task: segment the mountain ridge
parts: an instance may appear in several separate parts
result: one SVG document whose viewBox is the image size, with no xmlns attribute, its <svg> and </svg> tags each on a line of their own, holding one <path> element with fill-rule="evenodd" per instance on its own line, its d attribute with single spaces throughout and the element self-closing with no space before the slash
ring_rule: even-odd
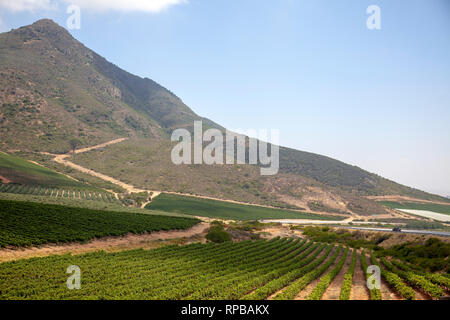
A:
<svg viewBox="0 0 450 320">
<path fill-rule="evenodd" d="M 128 147 L 135 146 L 128 161 L 145 163 L 144 169 L 153 169 L 143 156 L 151 149 L 158 153 L 170 152 L 169 135 L 173 129 L 181 127 L 191 128 L 194 120 L 203 120 L 204 126 L 224 130 L 220 125 L 195 113 L 176 95 L 151 79 L 138 77 L 120 68 L 86 47 L 71 36 L 69 32 L 49 19 L 43 19 L 32 24 L 0 35 L 0 119 L 2 140 L 0 146 L 2 150 L 16 149 L 62 153 L 69 151 L 67 141 L 75 136 L 85 146 L 97 144 L 119 137 L 131 137 Z M 252 188 L 252 196 L 265 193 L 270 198 L 274 191 L 278 200 L 286 202 L 286 189 L 311 188 L 327 189 L 346 199 L 348 209 L 349 198 L 393 194 L 406 195 L 431 200 L 441 200 L 445 198 L 401 185 L 355 166 L 324 156 L 280 146 L 280 174 L 288 180 L 289 187 L 267 184 L 267 180 L 256 177 L 249 165 L 241 168 L 251 179 L 237 188 L 246 192 Z M 92 166 L 99 166 L 112 173 L 112 166 L 124 166 L 112 158 L 117 157 L 106 152 L 110 158 L 104 159 L 110 167 L 104 167 L 91 161 L 88 156 L 81 156 L 78 160 Z M 179 179 L 184 173 L 179 172 L 163 157 L 159 163 L 160 171 Z M 215 173 L 210 171 L 208 183 L 216 185 L 224 173 L 214 166 Z M 207 192 L 187 180 L 187 188 Z M 147 149 L 135 145 L 136 140 L 150 144 Z M 188 173 L 200 178 L 200 173 L 193 173 L 196 168 L 189 168 Z M 311 201 L 301 200 L 289 200 L 291 204 L 297 201 L 310 202 L 320 197 L 312 196 Z M 310 192 L 291 192 L 297 198 Z M 231 198 L 237 196 L 234 191 L 224 192 Z M 131 174 L 124 179 L 139 178 L 137 173 Z M 157 176 L 156 171 L 149 184 L 153 183 Z M 279 176 L 271 181 L 283 180 Z M 123 147 L 114 147 L 117 152 Z M 158 145 L 161 149 L 153 149 Z M 26 129 L 22 124 L 27 123 Z"/>
</svg>

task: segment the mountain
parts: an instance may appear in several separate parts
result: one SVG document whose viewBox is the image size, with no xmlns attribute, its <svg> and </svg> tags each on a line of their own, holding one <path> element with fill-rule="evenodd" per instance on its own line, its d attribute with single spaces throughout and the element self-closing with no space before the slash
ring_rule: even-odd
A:
<svg viewBox="0 0 450 320">
<path fill-rule="evenodd" d="M 0 35 L 0 149 L 4 151 L 28 153 L 29 158 L 35 152 L 63 153 L 70 150 L 69 139 L 78 138 L 83 146 L 90 146 L 120 137 L 130 137 L 127 141 L 104 149 L 76 156 L 75 162 L 143 188 L 184 192 L 235 200 L 320 211 L 372 213 L 382 213 L 384 209 L 364 196 L 395 194 L 423 199 L 444 201 L 444 198 L 398 184 L 354 166 L 324 156 L 282 147 L 280 149 L 280 173 L 275 176 L 260 177 L 257 167 L 249 165 L 210 166 L 197 165 L 177 167 L 170 162 L 170 151 L 173 145 L 170 141 L 170 135 L 173 129 L 181 127 L 192 128 L 194 120 L 202 120 L 205 127 L 217 128 L 223 130 L 221 126 L 196 114 L 177 96 L 151 79 L 138 77 L 119 68 L 74 39 L 66 30 L 50 20 L 44 19 L 30 25 Z M 40 161 L 49 166 L 58 166 L 42 156 Z"/>
</svg>

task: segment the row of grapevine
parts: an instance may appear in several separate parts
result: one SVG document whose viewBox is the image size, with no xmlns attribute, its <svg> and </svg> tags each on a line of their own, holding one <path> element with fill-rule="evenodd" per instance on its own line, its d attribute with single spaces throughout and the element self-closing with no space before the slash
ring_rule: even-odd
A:
<svg viewBox="0 0 450 320">
<path fill-rule="evenodd" d="M 374 253 L 372 252 L 371 256 L 371 260 L 372 264 L 380 267 L 381 275 L 386 281 L 390 286 L 392 288 L 402 297 L 407 300 L 415 300 L 415 293 L 413 289 L 406 285 L 398 275 L 387 270 L 382 266 L 380 266 Z"/>
<path fill-rule="evenodd" d="M 234 268 L 245 267 L 245 261 L 261 263 L 271 259 L 269 256 L 277 252 L 283 254 L 290 250 L 294 249 L 298 246 L 298 242 L 279 240 L 263 246 L 257 246 L 249 250 L 247 245 L 240 251 L 235 249 L 232 253 L 228 252 L 222 253 L 217 256 L 206 255 L 189 263 L 170 268 L 161 271 L 169 274 L 159 280 L 155 281 L 152 287 L 157 295 L 154 299 L 180 299 L 200 289 L 199 287 L 202 282 L 212 278 L 219 278 L 231 272 Z M 215 263 L 206 265 L 201 269 L 194 268 L 200 263 L 206 263 L 213 260 Z M 166 294 L 162 294 L 156 290 L 163 287 Z M 267 255 L 261 254 L 266 253 Z"/>
<path fill-rule="evenodd" d="M 380 260 L 382 264 L 386 267 L 386 269 L 396 274 L 403 279 L 410 285 L 415 288 L 424 292 L 430 296 L 436 299 L 440 297 L 444 294 L 444 290 L 437 285 L 428 280 L 423 276 L 415 273 L 411 271 L 404 271 L 398 268 L 389 262 L 383 257 L 381 257 Z"/>
<path fill-rule="evenodd" d="M 333 255 L 324 263 L 323 262 L 327 259 L 328 255 L 331 251 L 329 251 L 316 261 L 316 264 L 313 269 L 297 280 L 292 283 L 284 289 L 281 293 L 277 294 L 274 298 L 276 300 L 291 300 L 295 298 L 309 283 L 316 279 L 332 265 L 342 250 L 342 246 L 339 246 L 335 251 Z"/>
<path fill-rule="evenodd" d="M 351 290 L 353 282 L 353 278 L 356 265 L 357 257 L 357 251 L 353 250 L 352 258 L 350 266 L 345 275 L 341 286 L 341 290 L 339 299 L 342 300 L 349 300 L 350 298 Z"/>
<path fill-rule="evenodd" d="M 430 281 L 440 286 L 445 288 L 446 290 L 450 290 L 450 279 L 440 274 L 427 272 L 425 271 L 419 271 L 417 268 L 415 269 L 405 263 L 394 260 L 389 261 L 396 267 L 404 271 L 414 272 L 419 274 L 423 276 Z"/>
<path fill-rule="evenodd" d="M 244 255 L 241 257 L 234 254 L 221 263 L 215 263 L 206 267 L 199 272 L 188 272 L 178 281 L 174 281 L 170 283 L 171 287 L 177 294 L 169 293 L 163 298 L 170 299 L 182 299 L 186 297 L 190 299 L 204 299 L 207 297 L 215 298 L 219 294 L 223 294 L 223 288 L 216 290 L 215 284 L 223 286 L 231 279 L 233 281 L 238 281 L 242 274 L 246 274 L 255 267 L 265 266 L 276 263 L 290 256 L 291 252 L 299 250 L 304 245 L 298 241 L 288 241 L 290 242 L 280 243 L 264 250 L 260 250 L 253 255 Z M 166 289 L 167 282 L 161 283 Z M 211 281 L 211 275 L 216 281 Z M 205 277 L 205 271 L 209 274 Z M 190 296 L 196 294 L 195 298 Z"/>
<path fill-rule="evenodd" d="M 266 266 L 280 260 L 292 250 L 297 251 L 303 244 L 297 241 L 285 241 L 279 240 L 271 245 L 271 247 L 260 248 L 252 254 L 245 254 L 239 255 L 233 250 L 215 259 L 209 259 L 199 266 L 197 261 L 196 268 L 189 268 L 189 266 L 183 270 L 180 270 L 181 274 L 176 277 L 164 275 L 164 270 L 162 277 L 158 280 L 152 279 L 156 283 L 149 289 L 154 292 L 148 295 L 149 299 L 181 299 L 191 292 L 200 292 L 207 282 L 218 283 L 222 283 L 227 274 L 232 275 L 234 270 L 247 270 L 252 266 L 259 268 Z M 205 299 L 205 296 L 200 296 L 196 299 Z M 166 271 L 171 275 L 172 271 Z M 228 299 L 232 297 L 225 297 Z"/>
<path fill-rule="evenodd" d="M 366 272 L 368 271 L 368 266 L 366 256 L 364 251 L 362 251 L 361 254 L 361 267 L 363 271 L 363 273 L 366 275 L 366 279 L 369 280 L 370 274 Z M 381 292 L 379 288 L 374 287 L 371 289 L 369 289 L 370 295 L 370 299 L 373 300 L 382 300 L 382 297 Z"/>
<path fill-rule="evenodd" d="M 281 275 L 295 266 L 298 266 L 305 262 L 301 261 L 305 255 L 306 250 L 310 245 L 309 243 L 302 246 L 302 247 L 286 256 L 266 264 L 261 268 L 256 265 L 250 266 L 253 268 L 247 268 L 244 272 L 240 271 L 239 274 L 234 275 L 230 275 L 225 278 L 221 279 L 224 282 L 217 282 L 210 286 L 205 290 L 201 290 L 189 296 L 185 297 L 187 299 L 198 299 L 202 297 L 209 297 L 213 299 L 238 299 L 247 293 L 269 281 L 278 275 Z"/>
<path fill-rule="evenodd" d="M 322 277 L 320 279 L 318 283 L 308 297 L 309 300 L 320 300 L 328 287 L 330 284 L 339 273 L 344 265 L 346 261 L 348 252 L 349 250 L 347 247 L 342 255 L 342 256 L 338 262 L 334 267 L 332 270 Z"/>
<path fill-rule="evenodd" d="M 0 184 L 0 193 L 8 193 L 30 195 L 46 196 L 60 198 L 64 198 L 84 200 L 91 200 L 107 202 L 119 202 L 117 198 L 112 193 L 104 192 L 100 192 L 89 190 L 76 189 L 72 188 L 56 188 L 37 186 L 29 185 L 7 184 Z"/>
<path fill-rule="evenodd" d="M 318 255 L 322 253 L 326 249 L 331 251 L 332 247 L 324 244 L 314 244 L 298 257 L 298 261 L 296 261 L 291 265 L 281 269 L 270 272 L 265 280 L 272 279 L 256 289 L 253 292 L 249 293 L 241 298 L 243 300 L 259 300 L 268 298 L 272 294 L 276 292 L 304 274 L 309 271 L 310 263 L 316 259 Z"/>
</svg>

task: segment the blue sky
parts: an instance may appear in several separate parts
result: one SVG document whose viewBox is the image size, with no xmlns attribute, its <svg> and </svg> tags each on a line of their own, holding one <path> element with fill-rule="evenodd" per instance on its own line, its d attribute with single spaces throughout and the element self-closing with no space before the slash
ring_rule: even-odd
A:
<svg viewBox="0 0 450 320">
<path fill-rule="evenodd" d="M 68 3 L 81 4 L 81 30 L 69 30 L 78 40 L 127 71 L 155 80 L 175 93 L 196 112 L 229 128 L 280 128 L 281 145 L 330 156 L 407 185 L 443 195 L 450 195 L 450 2 L 446 0 L 341 0 L 231 0 L 74 0 L 70 1 L 40 0 L 0 0 L 0 30 L 4 31 L 31 23 L 45 16 L 66 27 Z M 381 10 L 381 30 L 369 30 L 366 26 L 368 5 L 378 5 Z"/>
</svg>

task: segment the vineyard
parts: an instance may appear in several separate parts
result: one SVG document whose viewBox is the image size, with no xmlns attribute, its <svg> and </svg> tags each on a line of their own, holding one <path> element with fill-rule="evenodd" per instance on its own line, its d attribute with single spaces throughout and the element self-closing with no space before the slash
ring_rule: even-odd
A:
<svg viewBox="0 0 450 320">
<path fill-rule="evenodd" d="M 123 212 L 114 212 L 36 203 L 29 202 L 0 200 L 0 247 L 13 246 L 23 246 L 40 245 L 46 243 L 56 243 L 78 241 L 85 241 L 100 237 L 125 235 L 129 233 L 141 234 L 154 231 L 180 229 L 188 229 L 200 221 L 192 218 L 173 217 Z"/>
<path fill-rule="evenodd" d="M 56 188 L 37 186 L 28 185 L 10 184 L 0 184 L 0 193 L 5 193 L 20 194 L 31 195 L 46 196 L 56 198 L 63 198 L 83 200 L 92 200 L 97 201 L 115 203 L 113 202 L 119 203 L 120 201 L 112 193 L 96 191 L 88 189 L 84 189 L 70 188 L 71 187 L 64 188 L 60 187 Z"/>
<path fill-rule="evenodd" d="M 321 300 L 338 274 L 345 274 L 340 285 L 342 289 L 337 299 L 346 300 L 351 298 L 355 281 L 353 274 L 357 268 L 366 268 L 368 262 L 380 265 L 382 272 L 382 277 L 399 298 L 414 299 L 420 295 L 435 299 L 449 291 L 449 278 L 443 275 L 432 274 L 416 269 L 401 261 L 377 257 L 373 252 L 364 252 L 343 246 L 324 243 L 316 243 L 304 239 L 276 238 L 270 240 L 252 240 L 237 242 L 226 242 L 221 244 L 205 243 L 195 243 L 183 246 L 172 245 L 150 250 L 141 249 L 114 253 L 98 252 L 74 256 L 66 255 L 15 261 L 0 264 L 0 299 L 151 299 L 186 300 L 244 299 L 251 300 L 274 299 L 278 300 L 293 299 Z M 81 290 L 68 290 L 66 286 L 67 275 L 66 270 L 69 265 L 78 265 L 81 270 Z M 370 299 L 383 299 L 383 294 L 376 290 L 370 294 Z M 356 264 L 360 260 L 364 264 Z"/>
<path fill-rule="evenodd" d="M 72 179 L 62 174 L 44 167 L 36 163 L 28 161 L 23 158 L 0 152 L 0 175 L 15 183 L 25 185 L 37 185 L 55 187 L 69 187 L 84 188 L 85 186 L 82 182 Z"/>
<path fill-rule="evenodd" d="M 404 202 L 382 201 L 377 202 L 387 207 L 394 209 L 408 209 L 419 210 L 430 211 L 438 213 L 446 214 L 450 215 L 450 205 L 431 203 L 424 203 Z"/>
<path fill-rule="evenodd" d="M 204 217 L 210 217 L 222 219 L 239 220 L 279 219 L 300 219 L 323 220 L 342 220 L 346 217 L 339 216 L 316 214 L 305 212 L 301 212 L 284 209 L 247 205 L 216 200 L 199 198 L 172 194 L 162 193 L 151 202 L 146 208 L 155 210 L 159 210 L 167 212 L 172 212 Z"/>
</svg>

